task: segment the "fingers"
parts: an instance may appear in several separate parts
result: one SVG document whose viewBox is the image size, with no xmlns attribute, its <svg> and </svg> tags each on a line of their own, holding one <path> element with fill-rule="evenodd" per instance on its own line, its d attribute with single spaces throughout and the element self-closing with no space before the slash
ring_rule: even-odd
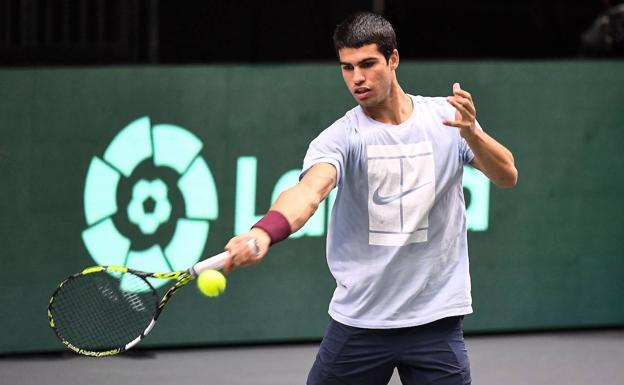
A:
<svg viewBox="0 0 624 385">
<path fill-rule="evenodd" d="M 456 82 L 455 82 L 452 87 L 453 93 L 454 94 L 455 94 L 461 91 L 461 88 L 460 83 Z"/>
<path fill-rule="evenodd" d="M 463 122 L 461 121 L 455 121 L 443 120 L 442 123 L 447 126 L 457 127 L 458 128 L 462 128 L 466 126 L 467 125 Z"/>
<path fill-rule="evenodd" d="M 466 98 L 455 96 L 447 97 L 447 101 L 456 108 L 459 113 L 464 117 L 470 119 L 474 119 L 476 116 L 476 110 L 472 101 L 472 100 Z"/>
<path fill-rule="evenodd" d="M 246 234 L 232 238 L 226 245 L 225 248 L 230 254 L 228 258 L 224 262 L 224 271 L 228 273 L 231 272 L 237 268 L 252 265 L 258 263 L 261 259 L 261 253 L 256 254 L 255 250 L 249 245 L 249 240 L 253 238 Z"/>
<path fill-rule="evenodd" d="M 460 83 L 455 82 L 457 83 L 454 83 L 452 88 L 453 90 L 453 95 L 459 97 L 465 98 L 471 101 L 472 101 L 472 95 L 468 92 L 462 89 L 461 90 Z"/>
<path fill-rule="evenodd" d="M 229 273 L 233 270 L 232 261 L 232 256 L 230 255 L 225 261 L 224 259 L 223 271 L 227 272 L 225 273 Z"/>
<path fill-rule="evenodd" d="M 465 132 L 472 132 L 474 131 L 473 126 L 472 124 L 464 120 L 456 120 L 452 121 L 448 120 L 443 120 L 442 123 L 443 124 L 447 126 L 454 127 L 458 128 L 460 131 L 460 133 Z"/>
<path fill-rule="evenodd" d="M 476 109 L 470 93 L 462 89 L 461 88 L 460 83 L 457 82 L 452 85 L 453 96 L 447 97 L 447 101 L 457 110 L 455 121 L 444 120 L 443 124 L 456 127 L 463 128 L 471 127 L 476 119 Z"/>
</svg>

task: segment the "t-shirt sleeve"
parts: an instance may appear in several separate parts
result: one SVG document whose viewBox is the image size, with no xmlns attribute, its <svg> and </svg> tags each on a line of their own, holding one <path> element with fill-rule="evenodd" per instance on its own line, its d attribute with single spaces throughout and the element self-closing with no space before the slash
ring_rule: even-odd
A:
<svg viewBox="0 0 624 385">
<path fill-rule="evenodd" d="M 466 164 L 471 163 L 475 156 L 473 152 L 464 138 L 460 136 L 460 157 L 463 163 Z M 477 129 L 483 131 L 483 130 L 478 121 L 476 121 L 476 125 Z"/>
<path fill-rule="evenodd" d="M 474 158 L 474 154 L 464 138 L 460 136 L 460 144 L 459 142 L 460 148 L 459 147 L 460 160 L 465 164 L 467 164 L 471 162 Z"/>
<path fill-rule="evenodd" d="M 328 163 L 333 165 L 337 172 L 337 185 L 340 184 L 346 163 L 347 155 L 347 138 L 348 120 L 345 118 L 337 121 L 325 130 L 311 142 L 308 149 L 305 157 L 303 163 L 302 171 L 299 178 L 301 179 L 313 165 L 320 163 Z"/>
</svg>

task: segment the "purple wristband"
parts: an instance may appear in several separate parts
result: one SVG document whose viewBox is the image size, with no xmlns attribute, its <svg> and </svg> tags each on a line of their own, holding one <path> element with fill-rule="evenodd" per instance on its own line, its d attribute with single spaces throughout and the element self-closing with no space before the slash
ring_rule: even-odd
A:
<svg viewBox="0 0 624 385">
<path fill-rule="evenodd" d="M 280 212 L 272 210 L 270 211 L 251 227 L 254 228 L 259 228 L 265 231 L 270 236 L 272 245 L 286 239 L 291 233 L 290 225 L 287 219 Z"/>
</svg>

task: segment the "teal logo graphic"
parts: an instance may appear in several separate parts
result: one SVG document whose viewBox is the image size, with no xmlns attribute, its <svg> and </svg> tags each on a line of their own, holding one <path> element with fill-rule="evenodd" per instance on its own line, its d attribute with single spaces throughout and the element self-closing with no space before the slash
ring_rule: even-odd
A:
<svg viewBox="0 0 624 385">
<path fill-rule="evenodd" d="M 87 227 L 82 234 L 83 241 L 90 255 L 98 265 L 120 265 L 139 270 L 153 272 L 177 271 L 187 269 L 201 258 L 209 232 L 209 221 L 218 218 L 218 197 L 212 172 L 200 153 L 204 145 L 194 134 L 184 128 L 168 124 L 157 124 L 152 126 L 148 117 L 143 117 L 129 124 L 116 135 L 105 150 L 102 157 L 93 156 L 87 172 L 84 191 L 84 210 Z M 167 282 L 162 280 L 151 280 L 155 288 Z"/>
<path fill-rule="evenodd" d="M 142 179 L 134 185 L 131 202 L 128 206 L 127 213 L 130 221 L 138 226 L 144 234 L 153 234 L 157 229 L 160 224 L 167 222 L 171 213 L 171 205 L 167 198 L 167 186 L 162 180 L 158 179 L 150 182 L 144 179 Z M 154 209 L 152 210 L 146 209 L 146 204 L 152 198 Z"/>
</svg>

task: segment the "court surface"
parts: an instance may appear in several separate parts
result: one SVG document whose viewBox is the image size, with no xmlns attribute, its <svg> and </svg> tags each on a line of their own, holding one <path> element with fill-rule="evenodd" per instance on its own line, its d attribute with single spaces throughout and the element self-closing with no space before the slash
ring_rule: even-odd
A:
<svg viewBox="0 0 624 385">
<path fill-rule="evenodd" d="M 308 370 L 316 354 L 317 344 L 281 345 L 184 349 L 176 350 L 136 350 L 117 357 L 98 359 L 77 356 L 70 353 L 56 354 L 0 356 L 0 385 L 154 385 L 187 384 L 220 385 L 289 385 L 304 384 Z M 466 338 L 471 360 L 474 385 L 624 385 L 624 329 L 612 330 L 481 336 L 470 336 Z M 401 383 L 396 373 L 389 384 L 397 385 Z"/>
</svg>

